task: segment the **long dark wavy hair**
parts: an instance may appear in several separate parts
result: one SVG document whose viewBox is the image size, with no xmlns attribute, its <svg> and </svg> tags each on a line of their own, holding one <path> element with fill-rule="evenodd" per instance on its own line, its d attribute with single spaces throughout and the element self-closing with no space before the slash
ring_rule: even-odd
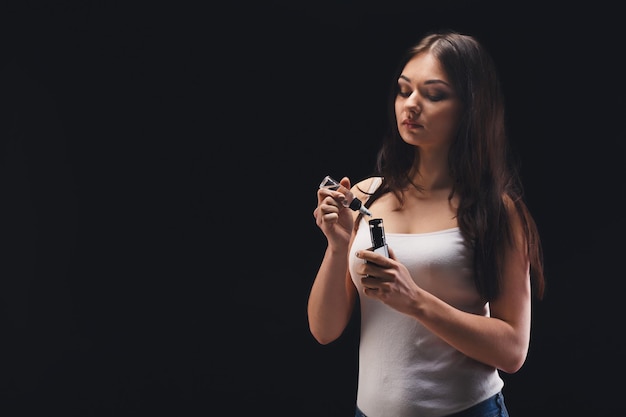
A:
<svg viewBox="0 0 626 417">
<path fill-rule="evenodd" d="M 543 298 L 545 289 L 542 247 L 537 226 L 523 199 L 523 189 L 518 167 L 518 162 L 512 155 L 507 142 L 504 98 L 496 68 L 491 56 L 484 47 L 475 37 L 450 30 L 428 33 L 420 42 L 406 51 L 392 79 L 388 107 L 389 127 L 377 156 L 375 174 L 383 178 L 382 184 L 365 202 L 368 207 L 381 195 L 391 192 L 403 203 L 402 190 L 415 185 L 409 176 L 419 155 L 418 149 L 404 142 L 399 133 L 396 121 L 395 102 L 398 91 L 397 81 L 407 62 L 416 55 L 427 51 L 438 59 L 460 99 L 464 109 L 458 132 L 450 148 L 448 164 L 454 183 L 449 199 L 456 193 L 459 197 L 457 219 L 461 233 L 474 254 L 474 278 L 477 290 L 488 302 L 499 295 L 505 248 L 513 239 L 508 214 L 503 197 L 508 196 L 521 217 L 530 264 L 530 270 L 534 293 L 539 299 Z"/>
</svg>

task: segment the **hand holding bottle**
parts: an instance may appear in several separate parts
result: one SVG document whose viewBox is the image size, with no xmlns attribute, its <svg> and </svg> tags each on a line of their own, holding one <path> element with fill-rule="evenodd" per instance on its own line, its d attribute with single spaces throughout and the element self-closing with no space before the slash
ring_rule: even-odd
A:
<svg viewBox="0 0 626 417">
<path fill-rule="evenodd" d="M 362 213 L 371 217 L 372 213 L 364 206 L 360 200 L 353 195 L 353 193 L 330 176 L 326 176 L 320 184 L 319 189 L 328 189 L 340 192 L 344 194 L 345 198 L 342 202 L 343 205 L 350 208 L 355 211 L 359 211 Z"/>
</svg>

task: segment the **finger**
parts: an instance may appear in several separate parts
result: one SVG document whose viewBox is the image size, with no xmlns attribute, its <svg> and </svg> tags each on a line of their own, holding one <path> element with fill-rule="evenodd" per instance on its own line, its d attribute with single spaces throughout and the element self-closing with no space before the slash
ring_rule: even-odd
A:
<svg viewBox="0 0 626 417">
<path fill-rule="evenodd" d="M 368 296 L 372 297 L 378 294 L 378 288 L 368 287 L 364 287 L 363 290 L 364 293 Z"/>
<path fill-rule="evenodd" d="M 335 202 L 339 202 L 345 199 L 345 195 L 342 193 L 338 191 L 327 189 L 321 189 L 318 191 L 318 195 L 320 203 L 329 199 L 335 201 Z"/>
<path fill-rule="evenodd" d="M 386 268 L 392 266 L 389 262 L 387 257 L 383 255 L 370 250 L 361 250 L 356 253 L 356 256 L 370 263 L 378 265 L 379 267 Z"/>
<path fill-rule="evenodd" d="M 340 203 L 337 199 L 332 196 L 328 196 L 322 200 L 320 205 L 328 206 L 332 207 L 337 210 L 340 208 Z"/>
<path fill-rule="evenodd" d="M 340 184 L 344 186 L 346 189 L 350 190 L 351 186 L 351 183 L 349 178 L 348 177 L 344 177 L 340 180 Z"/>
<path fill-rule="evenodd" d="M 370 275 L 366 275 L 361 278 L 361 284 L 365 287 L 367 287 L 373 289 L 378 289 L 381 281 L 379 278 Z"/>
</svg>

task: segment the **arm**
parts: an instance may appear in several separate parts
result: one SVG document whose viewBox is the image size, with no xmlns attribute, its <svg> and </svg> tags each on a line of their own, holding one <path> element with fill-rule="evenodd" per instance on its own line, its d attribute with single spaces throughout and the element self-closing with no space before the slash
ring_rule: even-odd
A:
<svg viewBox="0 0 626 417">
<path fill-rule="evenodd" d="M 525 361 L 529 346 L 531 317 L 531 296 L 529 266 L 521 224 L 517 215 L 511 214 L 512 230 L 516 241 L 506 249 L 503 277 L 500 296 L 490 304 L 491 317 L 486 317 L 464 312 L 455 308 L 417 286 L 404 266 L 396 262 L 390 247 L 391 260 L 368 251 L 360 251 L 359 256 L 380 265 L 363 264 L 359 272 L 364 276 L 368 274 L 378 278 L 363 278 L 363 284 L 367 287 L 364 294 L 378 299 L 396 309 L 419 320 L 426 327 L 454 347 L 468 356 L 509 373 L 513 373 L 519 370 Z"/>
<path fill-rule="evenodd" d="M 308 309 L 309 328 L 315 339 L 322 344 L 327 344 L 337 339 L 344 331 L 350 320 L 356 298 L 356 290 L 347 271 L 347 252 L 343 251 L 335 252 L 328 246 L 321 265 L 314 282 L 309 296 Z"/>
<path fill-rule="evenodd" d="M 342 194 L 331 190 L 318 190 L 318 205 L 313 213 L 317 224 L 328 240 L 328 245 L 321 264 L 310 291 L 307 310 L 310 330 L 315 339 L 322 344 L 327 344 L 337 339 L 344 331 L 350 320 L 357 295 L 356 290 L 351 280 L 348 268 L 348 252 L 352 239 L 352 232 L 356 213 L 341 204 Z M 340 181 L 345 187 L 349 189 L 349 180 L 345 178 Z"/>
</svg>

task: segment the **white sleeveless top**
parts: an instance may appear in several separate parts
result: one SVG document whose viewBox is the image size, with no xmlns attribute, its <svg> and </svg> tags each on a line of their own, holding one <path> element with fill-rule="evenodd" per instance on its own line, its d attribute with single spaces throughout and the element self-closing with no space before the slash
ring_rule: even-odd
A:
<svg viewBox="0 0 626 417">
<path fill-rule="evenodd" d="M 353 256 L 357 250 L 371 247 L 368 222 L 363 217 L 350 251 L 350 270 L 353 281 L 359 292 L 361 313 L 357 406 L 369 417 L 439 417 L 463 410 L 486 399 L 499 392 L 504 384 L 497 370 L 466 356 L 429 331 L 416 320 L 364 295 L 359 275 L 355 273 L 355 266 L 364 261 Z M 472 253 L 465 245 L 459 227 L 430 233 L 412 234 L 386 233 L 386 242 L 393 250 L 398 260 L 406 266 L 417 285 L 458 309 L 480 315 L 489 316 L 489 305 L 481 300 L 472 279 Z"/>
</svg>

